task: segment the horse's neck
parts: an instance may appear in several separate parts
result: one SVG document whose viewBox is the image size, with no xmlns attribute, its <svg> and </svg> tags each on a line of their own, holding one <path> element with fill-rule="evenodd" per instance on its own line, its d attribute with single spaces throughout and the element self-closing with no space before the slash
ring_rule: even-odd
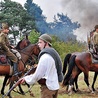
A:
<svg viewBox="0 0 98 98">
<path fill-rule="evenodd" d="M 21 60 L 19 60 L 18 65 L 18 69 L 19 71 L 23 71 L 25 67 L 25 63 Z"/>
<path fill-rule="evenodd" d="M 32 48 L 31 47 L 27 48 L 29 47 L 24 48 L 26 49 L 20 50 L 21 57 L 24 63 L 27 62 L 27 61 L 32 54 Z"/>
<path fill-rule="evenodd" d="M 22 60 L 25 64 L 29 58 L 29 55 L 28 54 L 24 52 L 23 54 L 23 52 L 19 54 L 21 54 L 21 55 Z"/>
</svg>

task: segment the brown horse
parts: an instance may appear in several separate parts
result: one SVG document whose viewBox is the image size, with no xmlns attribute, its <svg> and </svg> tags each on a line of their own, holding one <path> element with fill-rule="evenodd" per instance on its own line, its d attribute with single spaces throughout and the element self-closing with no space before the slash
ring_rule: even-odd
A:
<svg viewBox="0 0 98 98">
<path fill-rule="evenodd" d="M 28 35 L 26 35 L 25 38 L 24 38 L 18 42 L 18 43 L 15 48 L 16 50 L 20 50 L 23 49 L 31 43 L 28 38 Z"/>
<path fill-rule="evenodd" d="M 28 60 L 30 56 L 31 57 L 33 55 L 38 56 L 38 55 L 40 51 L 40 50 L 37 44 L 31 44 L 29 45 L 25 48 L 19 51 L 21 55 L 22 59 L 18 61 L 18 70 L 20 74 L 20 77 L 22 73 L 23 75 L 25 71 L 25 64 Z M 3 69 L 1 70 L 0 71 L 0 75 L 5 75 L 5 77 L 1 91 L 1 94 L 5 94 L 4 93 L 5 86 L 7 81 L 10 76 L 10 74 L 13 74 L 11 73 L 12 69 L 10 65 L 6 64 L 7 65 L 0 66 L 0 69 Z M 8 94 L 9 98 L 12 98 L 10 94 L 9 95 Z M 10 85 L 10 89 L 11 87 L 13 85 Z M 12 82 L 12 84 L 13 84 L 13 83 Z"/>
<path fill-rule="evenodd" d="M 81 72 L 82 71 L 84 73 L 85 77 L 85 81 L 88 81 L 88 85 L 89 83 L 88 78 L 89 74 L 89 70 L 90 71 L 96 72 L 97 75 L 98 71 L 98 63 L 92 63 L 92 56 L 90 52 L 83 52 L 81 53 L 77 54 L 79 55 L 73 55 L 73 56 L 69 65 L 70 66 L 72 67 L 70 68 L 68 74 L 66 75 L 71 76 L 70 80 L 69 84 L 70 82 L 70 84 L 69 88 L 70 86 L 69 91 L 72 91 L 73 84 L 75 79 Z M 65 85 L 67 80 L 66 81 L 67 77 L 66 79 L 64 78 L 63 84 Z"/>
<path fill-rule="evenodd" d="M 73 55 L 76 55 L 76 56 L 80 54 L 80 52 L 70 53 L 66 55 L 64 59 L 64 64 L 63 64 L 63 75 L 65 75 L 65 77 L 64 77 L 63 85 L 68 87 L 70 78 L 72 72 L 71 70 L 72 69 L 72 66 L 68 66 L 68 65 L 71 65 L 70 63 L 72 63 L 72 61 L 71 60 L 73 60 Z M 79 91 L 77 80 L 78 81 L 78 77 L 79 75 L 78 74 L 74 81 L 75 83 L 74 83 L 73 91 L 77 92 L 77 91 Z M 84 73 L 84 80 L 89 89 L 90 89 L 90 85 L 88 81 L 88 79 L 87 80 Z M 79 73 L 83 72 L 80 69 L 78 69 Z M 67 70 L 67 66 L 68 66 L 68 72 L 66 73 L 66 70 Z M 65 73 L 67 74 L 65 75 Z M 68 89 L 68 88 L 67 89 Z"/>
<path fill-rule="evenodd" d="M 89 71 L 94 71 L 95 73 L 92 85 L 92 92 L 94 92 L 95 91 L 94 86 L 94 84 L 96 80 L 98 72 L 97 70 L 98 66 L 97 68 L 98 64 L 96 63 L 92 63 L 92 57 L 90 53 L 88 52 L 84 52 L 76 54 L 74 52 L 74 56 L 71 60 L 69 64 L 70 68 L 69 68 L 67 73 L 64 79 L 63 84 L 64 85 L 66 85 L 69 80 L 68 79 L 69 76 L 71 76 L 70 83 L 70 85 L 73 85 L 74 80 L 75 81 L 77 86 L 77 80 L 74 79 L 77 79 L 79 74 L 82 72 L 84 73 L 84 79 L 86 83 L 90 90 L 91 90 L 90 85 L 88 79 L 88 75 Z M 65 59 L 64 62 L 63 73 L 65 73 L 66 69 L 65 64 L 67 67 Z M 64 57 L 68 59 L 66 60 L 69 61 L 69 59 L 72 54 L 68 54 L 67 56 L 69 57 Z"/>
</svg>

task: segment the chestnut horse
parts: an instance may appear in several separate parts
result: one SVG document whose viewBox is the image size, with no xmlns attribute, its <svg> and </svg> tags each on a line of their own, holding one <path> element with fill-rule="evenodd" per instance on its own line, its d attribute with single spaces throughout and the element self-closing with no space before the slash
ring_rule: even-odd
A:
<svg viewBox="0 0 98 98">
<path fill-rule="evenodd" d="M 15 48 L 16 50 L 20 50 L 23 49 L 31 43 L 28 38 L 28 35 L 26 35 L 25 38 L 24 38 L 18 42 L 18 43 Z"/>
<path fill-rule="evenodd" d="M 32 57 L 32 55 L 38 56 L 38 55 L 40 51 L 40 50 L 37 44 L 31 44 L 29 45 L 25 48 L 21 50 L 19 50 L 19 51 L 21 55 L 21 60 L 18 61 L 18 70 L 20 74 L 20 77 L 22 73 L 23 75 L 25 71 L 25 63 L 28 61 L 29 57 Z M 12 69 L 10 65 L 6 64 L 7 65 L 2 65 L 4 66 L 0 65 L 0 69 L 3 69 L 1 70 L 0 71 L 0 75 L 4 75 L 5 77 L 1 91 L 1 95 L 2 93 L 4 96 L 4 92 L 5 86 L 7 81 L 10 76 L 10 74 L 13 74 L 11 73 Z M 10 94 L 9 95 L 8 94 L 9 98 L 12 98 Z M 11 89 L 12 84 L 10 87 Z M 13 85 L 13 80 L 12 83 Z"/>
<path fill-rule="evenodd" d="M 72 72 L 71 71 L 72 67 L 73 66 L 68 66 L 68 72 L 67 73 L 66 72 L 67 67 L 67 65 L 71 65 L 69 64 L 72 63 L 71 61 L 73 57 L 73 55 L 77 55 L 81 53 L 79 52 L 73 52 L 75 53 L 70 53 L 66 55 L 64 59 L 63 70 L 63 74 L 64 76 L 65 75 L 64 80 L 63 82 L 63 86 L 68 86 L 69 84 L 70 77 Z M 77 83 L 79 74 L 82 72 L 80 69 L 78 69 L 79 73 L 77 76 L 74 81 L 75 83 L 74 82 L 75 86 L 74 88 L 73 86 L 73 90 L 76 92 L 79 90 L 78 85 Z M 87 80 L 84 73 L 84 80 L 89 89 L 90 89 L 90 84 L 89 86 L 88 78 Z M 66 73 L 66 74 L 66 75 L 64 74 Z M 68 89 L 68 88 L 67 87 L 67 89 Z"/>
<path fill-rule="evenodd" d="M 91 91 L 90 85 L 88 79 L 88 72 L 91 71 L 95 71 L 93 82 L 92 85 L 92 92 L 94 92 L 95 91 L 94 86 L 94 84 L 96 80 L 98 73 L 97 71 L 96 73 L 96 70 L 94 70 L 90 69 L 90 66 L 97 66 L 98 64 L 96 64 L 92 63 L 92 61 L 91 54 L 89 52 L 85 52 L 81 53 L 80 51 L 80 53 L 76 52 L 77 53 L 68 54 L 65 56 L 63 68 L 63 74 L 65 74 L 67 65 L 68 65 L 67 63 L 69 63 L 69 67 L 68 70 L 67 74 L 65 76 L 63 83 L 63 85 L 68 85 L 69 79 L 70 81 L 70 85 L 74 84 L 72 83 L 75 82 L 76 88 L 77 89 L 78 89 L 77 78 L 78 80 L 78 75 L 82 72 L 84 72 L 84 80 Z M 80 65 L 81 65 L 79 68 L 77 65 L 77 64 L 78 63 Z M 75 57 L 77 61 L 78 60 L 79 61 L 76 63 L 75 61 Z M 89 61 L 85 62 L 86 58 L 88 60 Z M 85 57 L 84 60 L 83 60 L 82 56 Z M 84 67 L 81 67 L 82 65 Z M 70 78 L 69 77 L 71 77 L 71 81 Z M 72 78 L 71 76 L 72 73 Z M 85 53 L 85 56 L 84 55 Z M 85 66 L 86 65 L 88 66 Z"/>
</svg>

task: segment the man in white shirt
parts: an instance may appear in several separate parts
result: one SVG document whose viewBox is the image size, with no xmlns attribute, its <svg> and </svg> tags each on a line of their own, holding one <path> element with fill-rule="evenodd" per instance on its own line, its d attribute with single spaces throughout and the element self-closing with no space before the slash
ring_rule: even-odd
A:
<svg viewBox="0 0 98 98">
<path fill-rule="evenodd" d="M 31 84 L 33 84 L 37 82 L 41 85 L 41 98 L 57 98 L 59 87 L 59 82 L 61 82 L 63 80 L 62 73 L 60 77 L 61 78 L 60 80 L 58 79 L 59 77 L 58 73 L 57 66 L 60 64 L 61 67 L 59 68 L 58 69 L 61 69 L 60 71 L 62 71 L 62 70 L 62 66 L 61 61 L 58 54 L 55 50 L 55 49 L 52 48 L 51 45 L 52 38 L 48 35 L 46 34 L 44 34 L 40 36 L 38 41 L 38 45 L 41 51 L 45 49 L 50 51 L 51 49 L 52 51 L 52 55 L 54 54 L 55 56 L 51 56 L 51 51 L 50 54 L 46 52 L 41 55 L 40 56 L 37 68 L 34 74 L 29 75 L 24 77 L 24 78 L 21 79 L 21 83 L 24 83 L 22 82 L 26 81 L 26 83 Z M 56 61 L 55 58 L 57 57 L 58 57 Z M 60 62 L 57 61 L 59 60 Z"/>
</svg>

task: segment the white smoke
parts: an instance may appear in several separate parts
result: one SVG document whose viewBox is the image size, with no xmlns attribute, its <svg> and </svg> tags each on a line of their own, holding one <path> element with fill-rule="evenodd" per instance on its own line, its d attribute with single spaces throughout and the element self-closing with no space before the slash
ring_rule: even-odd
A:
<svg viewBox="0 0 98 98">
<path fill-rule="evenodd" d="M 87 39 L 87 33 L 88 33 L 93 30 L 96 24 L 98 25 L 98 0 L 62 0 L 62 7 L 63 13 L 68 15 L 68 18 L 69 16 L 72 20 L 72 21 L 76 22 L 77 20 L 81 25 L 82 26 L 78 29 L 74 31 L 75 35 L 77 35 L 77 39 L 79 40 L 86 41 Z"/>
</svg>

